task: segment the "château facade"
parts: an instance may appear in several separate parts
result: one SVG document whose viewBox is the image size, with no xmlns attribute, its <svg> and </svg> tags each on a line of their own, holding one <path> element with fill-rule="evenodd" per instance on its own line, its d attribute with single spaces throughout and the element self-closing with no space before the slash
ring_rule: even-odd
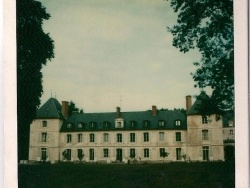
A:
<svg viewBox="0 0 250 188">
<path fill-rule="evenodd" d="M 203 91 L 199 99 L 197 98 L 193 105 L 191 96 L 186 96 L 186 113 L 180 110 L 157 110 L 157 106 L 152 106 L 151 110 L 135 112 L 122 112 L 118 106 L 115 112 L 101 113 L 74 113 L 68 117 L 68 102 L 64 101 L 60 104 L 55 98 L 50 98 L 38 111 L 36 117 L 30 125 L 30 134 L 29 161 L 69 161 L 104 162 L 121 161 L 126 162 L 132 158 L 142 161 L 150 161 L 155 162 L 163 160 L 162 154 L 166 151 L 169 155 L 164 159 L 168 161 L 180 161 L 184 160 L 199 161 L 211 161 L 224 160 L 224 149 L 223 120 L 215 114 L 207 115 L 201 115 L 199 109 L 201 102 L 201 98 L 208 97 Z"/>
</svg>

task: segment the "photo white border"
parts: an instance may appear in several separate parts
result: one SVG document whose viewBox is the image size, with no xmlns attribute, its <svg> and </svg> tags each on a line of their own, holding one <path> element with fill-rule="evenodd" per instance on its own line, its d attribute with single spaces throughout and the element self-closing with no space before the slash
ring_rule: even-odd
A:
<svg viewBox="0 0 250 188">
<path fill-rule="evenodd" d="M 3 47 L 3 53 L 0 53 L 2 57 L 2 63 L 0 67 L 1 78 L 0 83 L 1 90 L 0 99 L 1 110 L 0 111 L 0 125 L 5 125 L 0 127 L 0 144 L 4 147 L 0 149 L 1 154 L 0 159 L 1 162 L 0 167 L 4 173 L 1 175 L 0 180 L 5 188 L 13 188 L 18 187 L 17 180 L 17 121 L 16 106 L 17 102 L 16 97 L 16 41 L 15 0 L 0 0 L 0 13 L 3 13 L 4 20 L 0 20 L 0 25 L 3 26 L 3 31 L 0 35 L 0 41 L 3 37 L 3 44 L 0 46 Z M 248 15 L 249 7 L 248 0 L 234 0 L 235 22 L 235 89 L 236 125 L 236 148 L 235 152 L 236 156 L 236 182 L 235 186 L 241 188 L 247 188 L 250 186 L 249 181 L 249 139 L 248 90 L 248 22 Z"/>
</svg>

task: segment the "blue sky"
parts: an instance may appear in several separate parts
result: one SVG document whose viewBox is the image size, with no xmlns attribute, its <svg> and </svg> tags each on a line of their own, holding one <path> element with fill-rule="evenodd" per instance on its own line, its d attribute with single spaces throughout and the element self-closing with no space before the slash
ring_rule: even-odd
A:
<svg viewBox="0 0 250 188">
<path fill-rule="evenodd" d="M 174 108 L 185 108 L 185 96 L 189 94 L 193 96 L 199 94 L 200 90 L 193 87 L 194 83 L 190 74 L 195 70 L 193 62 L 200 60 L 200 55 L 197 49 L 184 54 L 172 46 L 172 35 L 167 30 L 167 26 L 171 27 L 176 23 L 177 15 L 170 6 L 170 2 L 162 0 L 136 0 L 132 1 L 128 0 L 60 0 L 60 4 L 57 0 L 41 0 L 42 4 L 46 7 L 47 12 L 51 14 L 51 18 L 44 22 L 44 31 L 50 34 L 51 38 L 55 41 L 55 58 L 43 68 L 43 81 L 44 93 L 42 97 L 43 104 L 51 95 L 59 100 L 74 101 L 79 108 L 83 108 L 85 112 L 106 112 L 115 111 L 115 106 L 121 106 L 121 111 L 134 111 L 150 109 L 152 105 L 156 105 L 158 109 L 163 108 L 173 109 Z"/>
</svg>

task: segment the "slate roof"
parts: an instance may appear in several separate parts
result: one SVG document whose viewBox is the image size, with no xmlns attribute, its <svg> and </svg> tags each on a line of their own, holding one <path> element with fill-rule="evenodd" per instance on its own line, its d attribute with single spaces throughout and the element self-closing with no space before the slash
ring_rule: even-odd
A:
<svg viewBox="0 0 250 188">
<path fill-rule="evenodd" d="M 106 131 L 119 130 L 169 130 L 173 129 L 180 130 L 186 130 L 187 128 L 186 116 L 178 110 L 173 110 L 157 111 L 157 115 L 155 116 L 152 115 L 152 111 L 148 111 L 130 112 L 121 112 L 121 116 L 124 120 L 124 128 L 115 128 L 116 112 L 104 113 L 85 113 L 81 114 L 79 113 L 75 113 L 66 120 L 63 124 L 61 128 L 61 132 L 87 131 L 101 131 L 108 130 Z M 181 125 L 176 127 L 175 122 L 176 120 L 181 120 Z M 145 127 L 143 123 L 145 120 L 149 121 L 149 126 Z M 159 121 L 163 121 L 161 120 L 165 121 L 165 126 L 159 126 Z M 136 121 L 136 127 L 131 127 L 131 121 Z M 90 124 L 91 122 L 95 122 L 95 127 L 91 129 Z M 78 123 L 82 123 L 83 127 L 78 129 Z M 104 122 L 109 122 L 109 126 L 107 127 L 104 126 Z M 70 128 L 66 125 L 71 124 Z"/>
<path fill-rule="evenodd" d="M 61 105 L 58 101 L 58 100 L 54 98 L 50 98 L 47 102 L 38 109 L 35 119 L 55 119 L 53 118 L 60 119 L 65 119 L 62 113 L 61 112 Z"/>
</svg>

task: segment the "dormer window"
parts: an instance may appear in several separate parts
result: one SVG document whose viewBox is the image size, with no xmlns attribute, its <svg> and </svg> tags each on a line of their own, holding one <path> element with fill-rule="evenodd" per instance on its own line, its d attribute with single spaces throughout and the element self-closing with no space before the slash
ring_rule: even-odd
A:
<svg viewBox="0 0 250 188">
<path fill-rule="evenodd" d="M 180 120 L 176 120 L 175 122 L 175 126 L 180 126 L 181 125 L 181 121 Z"/>
<path fill-rule="evenodd" d="M 96 122 L 90 122 L 90 128 L 95 128 L 96 126 Z"/>
<path fill-rule="evenodd" d="M 110 122 L 106 121 L 103 122 L 103 127 L 105 128 L 109 128 L 111 124 Z"/>
<path fill-rule="evenodd" d="M 81 122 L 79 122 L 77 127 L 79 128 L 83 128 L 83 123 Z"/>
<path fill-rule="evenodd" d="M 72 126 L 71 122 L 70 124 L 69 122 L 67 125 L 67 128 L 71 128 Z"/>
<path fill-rule="evenodd" d="M 150 125 L 150 121 L 146 120 L 144 120 L 143 123 L 143 127 L 149 127 Z"/>
<path fill-rule="evenodd" d="M 42 127 L 47 127 L 47 121 L 42 121 Z"/>
<path fill-rule="evenodd" d="M 233 127 L 233 121 L 229 121 L 229 126 L 232 127 Z"/>
<path fill-rule="evenodd" d="M 118 128 L 123 128 L 124 126 L 124 120 L 121 118 L 117 118 L 115 121 L 115 127 Z"/>
<path fill-rule="evenodd" d="M 136 127 L 137 123 L 136 121 L 130 121 L 130 125 L 132 129 L 133 128 Z"/>
<path fill-rule="evenodd" d="M 159 126 L 165 126 L 165 121 L 164 120 L 160 120 L 159 122 Z"/>
</svg>

